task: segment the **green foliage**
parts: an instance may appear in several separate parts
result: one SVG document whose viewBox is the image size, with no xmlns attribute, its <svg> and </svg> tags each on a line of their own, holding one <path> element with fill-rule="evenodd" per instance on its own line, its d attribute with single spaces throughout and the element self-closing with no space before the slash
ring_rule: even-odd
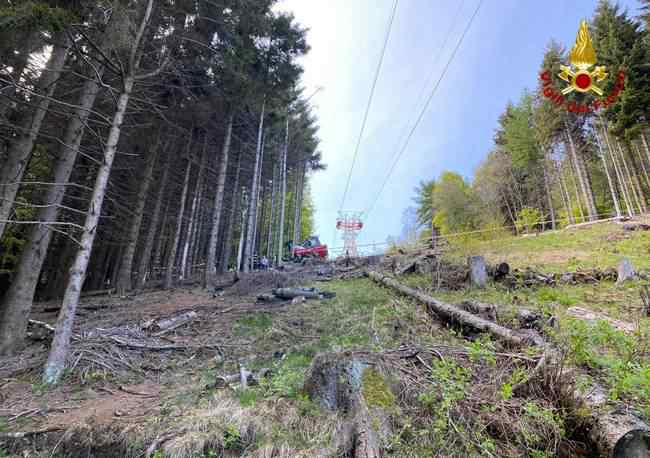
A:
<svg viewBox="0 0 650 458">
<path fill-rule="evenodd" d="M 3 31 L 15 29 L 36 30 L 46 30 L 54 32 L 62 31 L 71 22 L 78 20 L 73 12 L 59 7 L 50 6 L 46 2 L 36 1 L 23 1 L 13 5 L 0 8 L 0 27 Z"/>
<path fill-rule="evenodd" d="M 456 173 L 447 171 L 442 173 L 433 188 L 432 205 L 435 210 L 433 218 L 434 225 L 439 228 L 443 234 L 462 231 L 471 229 L 475 227 L 476 217 L 475 199 L 473 197 L 471 188 L 466 182 L 463 177 Z"/>
<path fill-rule="evenodd" d="M 542 221 L 542 216 L 539 210 L 535 208 L 527 207 L 521 210 L 518 214 L 516 225 L 520 232 L 530 233 L 534 231 Z"/>
<path fill-rule="evenodd" d="M 628 335 L 621 331 L 612 327 L 609 323 L 601 320 L 591 323 L 567 317 L 563 322 L 562 330 L 555 335 L 556 339 L 564 344 L 568 351 L 568 355 L 575 364 L 586 366 L 594 370 L 602 371 L 610 386 L 609 394 L 612 399 L 623 399 L 634 402 L 646 417 L 650 417 L 650 361 L 641 357 L 648 349 L 647 329 L 643 329 L 633 335 Z"/>
<path fill-rule="evenodd" d="M 223 436 L 223 445 L 225 449 L 230 450 L 239 450 L 243 447 L 243 443 L 240 431 L 235 425 L 227 425 L 224 431 Z"/>
<path fill-rule="evenodd" d="M 419 400 L 428 411 L 436 417 L 434 425 L 434 429 L 437 433 L 444 434 L 447 430 L 449 413 L 454 407 L 457 402 L 465 398 L 467 385 L 469 384 L 471 374 L 470 370 L 455 363 L 453 360 L 433 360 L 431 374 L 432 386 L 429 390 L 423 393 L 419 396 Z"/>
<path fill-rule="evenodd" d="M 311 362 L 311 357 L 301 353 L 295 353 L 286 356 L 276 367 L 270 380 L 262 382 L 262 387 L 268 394 L 281 396 L 295 399 L 301 394 L 304 383 L 305 374 Z"/>
<path fill-rule="evenodd" d="M 494 353 L 496 349 L 493 342 L 488 338 L 490 337 L 486 335 L 469 343 L 468 347 L 470 360 L 474 362 L 485 361 L 491 365 L 496 365 L 496 360 Z"/>
</svg>

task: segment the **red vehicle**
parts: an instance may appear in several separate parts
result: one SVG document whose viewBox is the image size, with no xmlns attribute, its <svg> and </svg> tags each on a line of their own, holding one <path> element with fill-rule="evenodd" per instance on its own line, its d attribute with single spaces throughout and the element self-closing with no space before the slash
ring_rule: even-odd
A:
<svg viewBox="0 0 650 458">
<path fill-rule="evenodd" d="M 311 236 L 300 245 L 293 246 L 291 250 L 292 256 L 295 260 L 300 260 L 304 258 L 310 257 L 327 258 L 328 254 L 328 250 L 327 245 L 323 245 L 317 236 Z"/>
</svg>

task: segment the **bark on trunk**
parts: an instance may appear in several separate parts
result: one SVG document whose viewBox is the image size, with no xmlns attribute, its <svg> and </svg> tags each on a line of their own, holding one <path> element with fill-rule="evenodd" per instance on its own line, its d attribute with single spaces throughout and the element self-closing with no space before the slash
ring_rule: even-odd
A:
<svg viewBox="0 0 650 458">
<path fill-rule="evenodd" d="M 195 190 L 190 211 L 189 220 L 183 250 L 180 271 L 181 279 L 188 277 L 189 271 L 187 264 L 190 246 L 192 242 L 194 229 L 196 222 L 196 215 L 198 198 L 199 198 L 203 183 L 204 171 L 207 160 L 207 131 L 204 138 L 204 142 L 202 154 Z"/>
<path fill-rule="evenodd" d="M 267 242 L 267 257 L 269 260 L 270 265 L 274 265 L 273 247 L 274 235 L 273 229 L 275 220 L 276 208 L 276 201 L 278 174 L 278 167 L 273 167 L 273 178 L 271 184 L 272 188 L 269 221 L 268 225 Z"/>
<path fill-rule="evenodd" d="M 24 248 L 10 288 L 5 294 L 1 309 L 0 324 L 0 355 L 11 353 L 20 345 L 26 333 L 28 317 L 40 275 L 52 237 L 53 233 L 46 224 L 38 224 L 33 227 Z M 71 118 L 66 129 L 53 178 L 54 183 L 60 183 L 49 188 L 45 201 L 47 205 L 39 213 L 38 220 L 44 223 L 57 221 L 58 209 L 64 198 L 67 183 L 72 173 L 84 132 L 84 128 L 99 91 L 97 81 L 93 79 L 84 84 L 78 107 Z M 97 72 L 102 76 L 103 68 Z"/>
<path fill-rule="evenodd" d="M 588 181 L 585 171 L 584 164 L 581 157 L 578 154 L 568 125 L 565 121 L 565 128 L 570 147 L 571 153 L 574 163 L 576 171 L 576 175 L 585 201 L 588 215 L 590 220 L 592 221 L 597 219 L 597 213 L 590 184 Z"/>
<path fill-rule="evenodd" d="M 132 267 L 144 213 L 145 206 L 150 185 L 152 181 L 153 173 L 159 152 L 160 140 L 161 132 L 158 132 L 158 138 L 150 153 L 148 160 L 136 199 L 136 206 L 127 235 L 127 240 L 120 266 L 116 287 L 117 292 L 121 296 L 132 290 Z"/>
<path fill-rule="evenodd" d="M 250 270 L 254 270 L 254 261 L 255 255 L 258 251 L 258 224 L 260 209 L 260 195 L 263 201 L 264 197 L 261 188 L 261 179 L 263 171 L 264 150 L 265 138 L 263 134 L 262 142 L 260 160 L 260 164 L 258 169 L 257 182 L 257 188 L 255 198 L 257 203 L 254 207 L 253 223 L 252 240 L 249 251 L 250 255 L 249 258 Z"/>
<path fill-rule="evenodd" d="M 192 162 L 190 156 L 190 151 L 192 140 L 191 135 L 188 143 L 187 154 L 188 152 L 187 166 L 184 179 L 179 210 L 177 216 L 175 230 L 172 237 L 170 249 L 167 260 L 165 275 L 164 288 L 167 289 L 171 288 L 173 283 L 173 273 L 176 262 L 176 257 L 180 239 L 182 227 L 188 188 L 189 186 L 189 179 L 191 174 Z"/>
<path fill-rule="evenodd" d="M 216 263 L 217 242 L 219 234 L 220 222 L 222 211 L 227 169 L 232 135 L 232 129 L 234 117 L 234 113 L 230 113 L 228 119 L 222 152 L 218 178 L 217 179 L 217 188 L 214 200 L 211 229 L 210 233 L 203 286 L 207 288 L 211 285 L 217 272 Z M 238 169 L 237 181 L 239 178 L 239 167 Z"/>
<path fill-rule="evenodd" d="M 163 167 L 163 173 L 159 184 L 157 197 L 154 209 L 146 239 L 138 267 L 138 275 L 136 288 L 143 288 L 146 280 L 146 274 L 149 266 L 156 233 L 158 228 L 164 195 L 169 174 L 169 169 L 172 158 L 167 158 L 166 164 Z M 161 239 L 165 227 L 161 227 L 160 234 Z"/>
<path fill-rule="evenodd" d="M 246 223 L 248 207 L 247 197 L 246 190 L 242 191 L 241 207 L 242 213 L 241 212 L 240 235 L 238 247 L 237 260 L 235 268 L 235 272 L 239 272 L 242 266 L 242 261 L 244 248 L 246 228 Z"/>
<path fill-rule="evenodd" d="M 600 138 L 599 133 L 596 128 L 595 135 L 596 139 L 600 158 L 601 158 L 606 175 L 610 191 L 614 205 L 617 218 L 621 216 L 621 211 L 615 186 L 610 173 L 606 160 L 601 139 Z"/>
<path fill-rule="evenodd" d="M 90 204 L 84 225 L 80 246 L 71 269 L 69 278 L 50 351 L 44 372 L 43 381 L 49 384 L 57 383 L 64 369 L 79 298 L 98 225 L 106 189 L 121 132 L 121 128 L 135 81 L 133 73 L 125 78 L 123 90 L 119 97 L 104 153 L 103 161 L 99 168 Z M 150 0 L 148 9 L 150 13 L 152 0 Z M 148 14 L 145 18 L 148 22 Z"/>
<path fill-rule="evenodd" d="M 163 215 L 162 222 L 158 236 L 155 250 L 152 261 L 152 276 L 153 278 L 153 273 L 157 268 L 158 272 L 157 278 L 160 278 L 166 246 L 166 239 L 168 238 L 169 230 L 168 226 L 169 212 L 171 197 L 169 197 L 165 206 L 165 210 Z"/>
<path fill-rule="evenodd" d="M 603 132 L 606 144 L 607 144 L 619 185 L 620 185 L 623 198 L 627 211 L 629 217 L 634 216 L 634 211 L 629 194 L 628 189 L 622 174 L 621 169 L 618 163 L 617 156 L 616 152 L 607 132 L 606 124 L 603 128 Z"/>
<path fill-rule="evenodd" d="M 633 198 L 639 211 L 639 213 L 643 213 L 643 207 L 641 203 L 637 188 L 630 172 L 624 152 L 619 141 L 616 138 L 614 141 L 618 150 L 621 161 L 623 165 L 623 171 L 629 185 L 631 192 Z"/>
<path fill-rule="evenodd" d="M 293 236 L 292 238 L 294 245 L 301 243 L 301 223 L 302 201 L 304 184 L 305 168 L 304 161 L 298 168 L 296 180 L 295 200 L 293 232 Z"/>
<path fill-rule="evenodd" d="M 547 162 L 546 158 L 544 158 L 543 169 L 543 176 L 546 196 L 549 210 L 551 218 L 552 229 L 555 230 L 556 228 L 556 219 L 552 196 Z"/>
<path fill-rule="evenodd" d="M 34 96 L 38 101 L 34 110 L 22 120 L 18 135 L 10 145 L 5 163 L 0 171 L 0 239 L 2 238 L 11 215 L 12 208 L 37 137 L 50 104 L 50 100 L 55 90 L 63 69 L 68 54 L 69 42 L 65 31 L 55 35 L 55 45 L 47 65 L 40 78 L 38 94 L 44 97 Z"/>
<path fill-rule="evenodd" d="M 238 204 L 240 197 L 239 192 L 239 188 L 241 165 L 241 155 L 239 153 L 236 173 L 232 193 L 228 219 L 228 224 L 225 237 L 221 263 L 220 264 L 220 273 L 223 273 L 228 270 L 232 251 L 232 241 Z"/>
<path fill-rule="evenodd" d="M 567 211 L 568 220 L 569 224 L 575 224 L 575 220 L 573 212 L 573 208 L 571 204 L 571 200 L 563 173 L 560 165 L 556 164 L 554 168 L 560 185 L 560 190 L 564 205 Z"/>
<path fill-rule="evenodd" d="M 284 246 L 284 228 L 286 205 L 286 180 L 287 158 L 288 152 L 289 130 L 289 113 L 287 113 L 285 132 L 285 139 L 282 154 L 280 174 L 281 184 L 279 199 L 280 199 L 280 216 L 278 234 L 278 254 L 277 265 L 282 265 L 283 261 L 282 257 Z"/>
<path fill-rule="evenodd" d="M 265 104 L 265 100 L 262 105 L 259 121 L 256 151 L 250 195 L 248 215 L 248 224 L 247 226 L 245 251 L 243 257 L 243 270 L 245 273 L 250 271 L 254 253 L 254 239 L 255 221 L 258 199 L 258 176 L 262 153 L 262 144 L 264 124 Z"/>
<path fill-rule="evenodd" d="M 647 169 L 646 163 L 640 148 L 639 148 L 635 142 L 631 142 L 633 148 L 641 165 L 642 170 L 646 185 L 648 190 L 650 190 L 650 176 Z M 645 202 L 645 194 L 641 194 L 643 195 Z"/>
</svg>

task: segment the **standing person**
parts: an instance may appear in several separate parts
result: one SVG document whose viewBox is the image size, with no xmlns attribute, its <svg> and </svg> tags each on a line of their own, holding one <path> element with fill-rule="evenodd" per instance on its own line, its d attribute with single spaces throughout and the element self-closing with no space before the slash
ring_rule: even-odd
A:
<svg viewBox="0 0 650 458">
<path fill-rule="evenodd" d="M 266 256 L 262 256 L 261 260 L 260 261 L 261 270 L 267 270 L 269 265 L 269 264 L 268 260 Z"/>
</svg>

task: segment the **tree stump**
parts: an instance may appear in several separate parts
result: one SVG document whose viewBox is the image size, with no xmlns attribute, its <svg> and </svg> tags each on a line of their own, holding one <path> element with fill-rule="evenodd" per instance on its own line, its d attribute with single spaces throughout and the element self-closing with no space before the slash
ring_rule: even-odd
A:
<svg viewBox="0 0 650 458">
<path fill-rule="evenodd" d="M 487 281 L 487 271 L 485 261 L 482 256 L 470 256 L 468 259 L 468 263 L 470 271 L 470 283 L 471 287 L 478 288 L 485 288 Z"/>
<path fill-rule="evenodd" d="M 619 263 L 617 271 L 617 284 L 621 284 L 626 281 L 632 279 L 636 279 L 636 273 L 629 259 L 624 257 L 623 260 Z"/>
<path fill-rule="evenodd" d="M 336 441 L 337 456 L 346 456 L 356 458 L 381 458 L 382 454 L 382 446 L 390 437 L 389 415 L 386 410 L 395 404 L 395 396 L 386 382 L 377 365 L 368 354 L 359 354 L 346 352 L 320 354 L 315 357 L 306 378 L 304 389 L 311 399 L 319 402 L 322 407 L 334 411 L 338 411 L 346 420 L 334 436 Z"/>
</svg>

